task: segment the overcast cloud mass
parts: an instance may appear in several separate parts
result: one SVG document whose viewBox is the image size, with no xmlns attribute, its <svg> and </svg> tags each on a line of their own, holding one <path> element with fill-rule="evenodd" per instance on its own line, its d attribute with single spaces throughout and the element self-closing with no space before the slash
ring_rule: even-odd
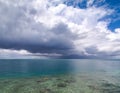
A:
<svg viewBox="0 0 120 93">
<path fill-rule="evenodd" d="M 27 57 L 40 57 L 65 58 L 107 58 L 105 57 L 111 58 L 111 57 L 115 58 L 119 58 L 120 52 L 120 27 L 115 28 L 114 31 L 108 28 L 109 24 L 114 20 L 108 16 L 114 15 L 115 11 L 115 10 L 108 7 L 107 4 L 101 5 L 99 5 L 105 2 L 105 0 L 89 0 L 84 3 L 85 0 L 74 0 L 74 2 L 71 0 L 0 0 L 0 58 L 6 58 Z"/>
</svg>

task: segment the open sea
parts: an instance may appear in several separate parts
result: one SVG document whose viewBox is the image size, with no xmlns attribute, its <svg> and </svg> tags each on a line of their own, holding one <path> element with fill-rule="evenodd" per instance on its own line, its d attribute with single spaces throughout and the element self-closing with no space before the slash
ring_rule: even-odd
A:
<svg viewBox="0 0 120 93">
<path fill-rule="evenodd" d="M 89 59 L 0 59 L 0 93 L 120 93 L 120 60 L 109 60 Z"/>
</svg>

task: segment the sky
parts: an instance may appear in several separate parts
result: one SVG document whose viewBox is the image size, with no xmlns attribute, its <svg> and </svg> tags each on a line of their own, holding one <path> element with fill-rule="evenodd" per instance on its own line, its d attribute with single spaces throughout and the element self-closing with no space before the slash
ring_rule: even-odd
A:
<svg viewBox="0 0 120 93">
<path fill-rule="evenodd" d="M 0 58 L 6 59 L 7 58 L 120 58 L 120 0 L 0 0 Z"/>
</svg>

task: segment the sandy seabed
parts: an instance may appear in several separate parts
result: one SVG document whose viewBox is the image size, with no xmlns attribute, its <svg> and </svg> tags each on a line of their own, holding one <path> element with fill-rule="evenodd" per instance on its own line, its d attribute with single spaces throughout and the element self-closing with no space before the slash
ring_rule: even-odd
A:
<svg viewBox="0 0 120 93">
<path fill-rule="evenodd" d="M 1 78 L 0 81 L 0 93 L 120 93 L 120 76 L 113 75 L 109 75 L 101 73 L 88 73 L 90 74 L 84 73 L 80 73 L 82 74 L 68 74 L 54 75 L 38 76 L 15 78 Z"/>
</svg>

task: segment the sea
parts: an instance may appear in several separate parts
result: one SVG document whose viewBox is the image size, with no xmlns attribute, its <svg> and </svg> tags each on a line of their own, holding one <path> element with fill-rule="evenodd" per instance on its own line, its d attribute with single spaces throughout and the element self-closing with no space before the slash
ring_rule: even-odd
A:
<svg viewBox="0 0 120 93">
<path fill-rule="evenodd" d="M 120 60 L 116 60 L 96 59 L 0 59 L 0 93 L 120 93 Z"/>
</svg>

